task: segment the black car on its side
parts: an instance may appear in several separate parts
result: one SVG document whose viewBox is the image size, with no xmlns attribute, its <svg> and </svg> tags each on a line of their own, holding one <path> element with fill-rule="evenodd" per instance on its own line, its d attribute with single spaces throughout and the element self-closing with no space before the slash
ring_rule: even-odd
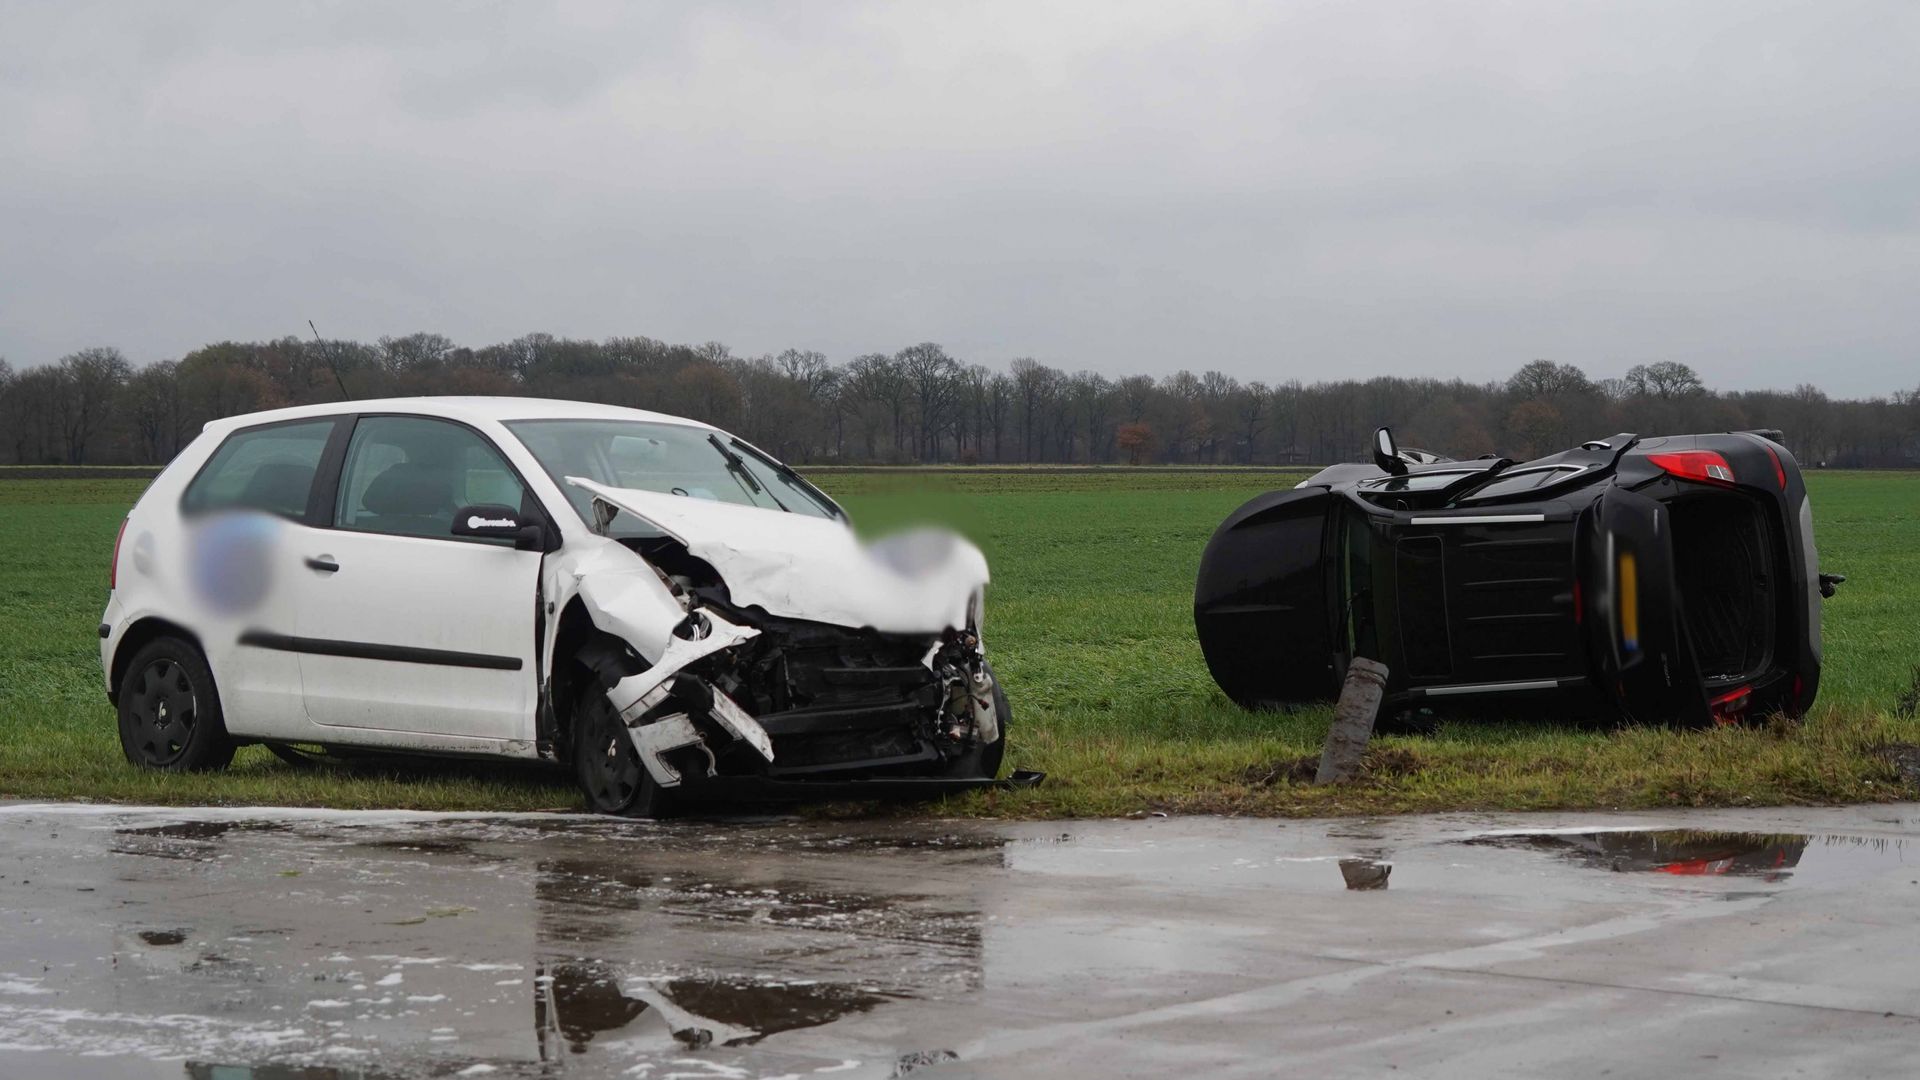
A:
<svg viewBox="0 0 1920 1080">
<path fill-rule="evenodd" d="M 1217 684 L 1245 708 L 1262 708 L 1335 697 L 1352 657 L 1375 659 L 1389 668 L 1383 716 L 1466 705 L 1482 711 L 1608 712 L 1638 723 L 1698 724 L 1809 709 L 1821 669 L 1820 606 L 1840 577 L 1819 573 L 1808 500 L 1799 466 L 1774 431 L 1641 438 L 1627 432 L 1523 464 L 1503 458 L 1454 461 L 1398 449 L 1384 427 L 1376 432 L 1375 463 L 1329 466 L 1290 490 L 1271 492 L 1240 506 L 1216 531 L 1203 556 L 1194 599 L 1199 641 Z"/>
</svg>

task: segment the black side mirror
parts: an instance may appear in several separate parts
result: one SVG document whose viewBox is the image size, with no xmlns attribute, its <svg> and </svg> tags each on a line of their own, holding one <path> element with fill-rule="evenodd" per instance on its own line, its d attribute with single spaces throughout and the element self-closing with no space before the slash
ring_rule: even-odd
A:
<svg viewBox="0 0 1920 1080">
<path fill-rule="evenodd" d="M 1375 429 L 1373 455 L 1375 464 L 1384 471 L 1392 475 L 1404 475 L 1407 471 L 1407 463 L 1399 456 L 1396 444 L 1389 427 L 1383 427 Z"/>
<path fill-rule="evenodd" d="M 545 546 L 545 530 L 538 521 L 524 518 L 518 510 L 502 504 L 478 504 L 461 507 L 455 514 L 450 534 L 456 536 L 514 540 L 517 550 L 543 550 Z"/>
</svg>

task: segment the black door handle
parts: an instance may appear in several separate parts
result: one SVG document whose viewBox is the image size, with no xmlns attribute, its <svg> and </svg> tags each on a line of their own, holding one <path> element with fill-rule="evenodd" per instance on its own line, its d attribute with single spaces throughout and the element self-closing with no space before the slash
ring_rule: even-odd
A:
<svg viewBox="0 0 1920 1080">
<path fill-rule="evenodd" d="M 304 560 L 307 567 L 313 570 L 325 573 L 337 572 L 340 568 L 339 564 L 330 558 L 324 557 L 317 558 L 309 557 Z"/>
</svg>

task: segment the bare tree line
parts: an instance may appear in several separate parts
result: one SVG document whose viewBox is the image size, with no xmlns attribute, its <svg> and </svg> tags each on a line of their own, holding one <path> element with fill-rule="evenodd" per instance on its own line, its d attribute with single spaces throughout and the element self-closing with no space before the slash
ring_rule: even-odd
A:
<svg viewBox="0 0 1920 1080">
<path fill-rule="evenodd" d="M 1327 381 L 1243 382 L 1216 371 L 1118 378 L 1016 358 L 1003 372 L 960 361 L 933 342 L 834 362 L 819 352 L 793 350 L 760 357 L 737 357 L 724 344 L 674 345 L 642 337 L 587 341 L 534 334 L 473 350 L 435 333 L 364 342 L 301 340 L 211 344 L 178 359 L 135 368 L 114 348 L 87 348 L 49 364 L 17 371 L 0 358 L 0 462 L 19 464 L 147 464 L 167 461 L 210 419 L 287 405 L 360 398 L 433 394 L 508 394 L 592 400 L 683 415 L 715 423 L 797 463 L 1073 463 L 1304 464 L 1363 458 L 1372 427 L 1392 424 L 1402 443 L 1468 457 L 1491 452 L 1524 459 L 1623 429 L 1651 434 L 1778 427 L 1803 462 L 1841 467 L 1893 467 L 1920 464 L 1920 390 L 1864 399 L 1832 399 L 1809 382 L 1788 391 L 1713 391 L 1685 364 L 1667 361 L 1634 366 L 1619 378 L 1594 379 L 1573 365 L 1531 360 L 1502 383 L 1394 377 Z"/>
</svg>

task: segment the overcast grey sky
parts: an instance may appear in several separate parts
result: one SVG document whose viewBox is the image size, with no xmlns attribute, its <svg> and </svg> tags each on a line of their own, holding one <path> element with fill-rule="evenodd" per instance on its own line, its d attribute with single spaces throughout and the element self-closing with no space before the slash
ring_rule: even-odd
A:
<svg viewBox="0 0 1920 1080">
<path fill-rule="evenodd" d="M 1682 359 L 1719 387 L 1787 386 L 1810 379 L 1841 395 L 1920 386 L 1920 3 L 1895 2 L 1343 2 L 592 4 L 29 4 L 0 0 L 0 356 L 27 367 L 91 344 L 117 345 L 138 362 L 174 357 L 207 341 L 301 334 L 312 317 L 327 335 L 366 339 L 427 329 L 475 346 L 529 332 L 727 342 L 740 354 L 813 347 L 837 359 L 934 339 L 965 360 L 998 364 L 1019 355 L 1114 374 L 1212 368 L 1270 381 L 1384 373 L 1500 378 L 1530 358 L 1549 356 L 1606 377 L 1644 360 Z"/>
</svg>

